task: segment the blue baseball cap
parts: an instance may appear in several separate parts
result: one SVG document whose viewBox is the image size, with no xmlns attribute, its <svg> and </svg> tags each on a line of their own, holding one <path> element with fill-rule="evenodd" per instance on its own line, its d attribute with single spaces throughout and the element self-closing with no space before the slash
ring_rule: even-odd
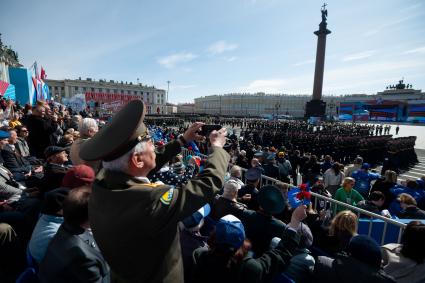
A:
<svg viewBox="0 0 425 283">
<path fill-rule="evenodd" d="M 10 136 L 9 132 L 1 130 L 0 131 L 0 139 L 6 139 L 10 137 Z"/>
<path fill-rule="evenodd" d="M 370 169 L 370 164 L 368 163 L 363 163 L 363 166 L 362 164 L 361 169 L 365 169 L 366 170 Z"/>
<path fill-rule="evenodd" d="M 233 215 L 229 214 L 221 218 L 216 225 L 216 244 L 229 247 L 235 249 L 237 249 L 241 247 L 245 239 L 245 234 L 244 227 L 240 220 Z"/>
</svg>

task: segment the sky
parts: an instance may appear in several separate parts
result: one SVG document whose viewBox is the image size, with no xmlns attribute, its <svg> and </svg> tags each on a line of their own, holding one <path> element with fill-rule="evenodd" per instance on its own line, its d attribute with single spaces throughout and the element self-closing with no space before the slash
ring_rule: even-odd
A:
<svg viewBox="0 0 425 283">
<path fill-rule="evenodd" d="M 314 0 L 149 0 L 75 0 L 71 1 L 55 0 L 0 0 L 0 30 L 4 44 L 10 45 L 19 55 L 21 63 L 27 68 L 35 61 L 44 68 L 49 79 L 68 79 L 87 78 L 138 82 L 164 89 L 170 80 L 169 101 L 175 103 L 192 102 L 194 98 L 208 95 L 232 93 L 257 93 L 311 94 L 313 88 L 314 66 L 317 38 L 313 33 L 320 23 L 322 1 Z M 359 93 L 374 94 L 403 78 L 417 89 L 425 89 L 425 0 L 328 0 L 328 28 L 332 32 L 327 39 L 323 94 L 334 95 Z"/>
</svg>

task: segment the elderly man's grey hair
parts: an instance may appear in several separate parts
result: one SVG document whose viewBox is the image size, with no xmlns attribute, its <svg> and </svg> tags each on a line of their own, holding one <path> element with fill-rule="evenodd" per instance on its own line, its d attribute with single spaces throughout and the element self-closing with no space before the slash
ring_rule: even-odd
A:
<svg viewBox="0 0 425 283">
<path fill-rule="evenodd" d="M 89 134 L 90 130 L 98 131 L 98 125 L 95 119 L 91 118 L 84 118 L 79 122 L 78 129 L 82 137 L 89 137 Z"/>
<path fill-rule="evenodd" d="M 236 181 L 230 180 L 224 184 L 223 193 L 223 197 L 229 199 L 230 199 L 234 198 L 237 194 L 237 193 L 240 188 L 240 186 Z"/>
<path fill-rule="evenodd" d="M 129 151 L 120 157 L 114 160 L 110 161 L 103 161 L 102 164 L 104 169 L 107 170 L 126 173 L 128 172 L 128 165 L 129 161 L 133 154 L 143 152 L 145 151 L 148 145 L 149 144 L 145 141 L 139 143 Z"/>
<path fill-rule="evenodd" d="M 241 177 L 242 171 L 241 167 L 240 167 L 236 165 L 232 166 L 232 167 L 230 171 L 230 175 L 233 177 L 241 178 L 239 177 Z"/>
</svg>

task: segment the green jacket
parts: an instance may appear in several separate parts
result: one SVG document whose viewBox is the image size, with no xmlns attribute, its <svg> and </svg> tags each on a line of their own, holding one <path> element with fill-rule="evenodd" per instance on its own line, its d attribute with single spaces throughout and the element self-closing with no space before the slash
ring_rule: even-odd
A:
<svg viewBox="0 0 425 283">
<path fill-rule="evenodd" d="M 351 193 L 347 193 L 344 189 L 345 188 L 341 188 L 336 191 L 334 199 L 351 205 L 356 206 L 358 202 L 362 201 L 364 200 L 363 196 L 356 190 L 352 188 Z M 348 209 L 344 207 L 339 205 L 338 207 L 337 205 L 337 212 L 339 212 Z"/>
<path fill-rule="evenodd" d="M 183 270 L 177 223 L 194 212 L 208 202 L 212 201 L 215 195 L 223 185 L 223 181 L 229 159 L 229 155 L 221 148 L 212 148 L 212 152 L 209 156 L 205 168 L 201 174 L 194 178 L 183 188 L 174 188 L 167 185 L 156 185 L 123 173 L 102 170 L 93 185 L 93 189 L 89 204 L 89 218 L 95 239 L 102 253 L 109 264 L 116 282 L 183 282 Z M 157 169 L 181 151 L 179 145 L 176 141 L 167 144 L 165 151 L 161 154 L 157 154 Z"/>
</svg>

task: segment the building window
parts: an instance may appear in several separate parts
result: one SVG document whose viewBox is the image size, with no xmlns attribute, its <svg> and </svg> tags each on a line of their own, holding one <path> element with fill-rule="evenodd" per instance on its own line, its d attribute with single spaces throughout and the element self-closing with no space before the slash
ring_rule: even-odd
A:
<svg viewBox="0 0 425 283">
<path fill-rule="evenodd" d="M 78 91 L 78 87 L 76 85 L 75 90 L 76 91 Z"/>
<path fill-rule="evenodd" d="M 83 87 L 83 91 L 85 92 L 87 90 L 86 87 Z"/>
<path fill-rule="evenodd" d="M 121 90 L 121 94 L 124 94 L 124 90 Z"/>
<path fill-rule="evenodd" d="M 64 91 L 64 87 L 61 87 L 61 91 Z"/>
<path fill-rule="evenodd" d="M 94 92 L 95 92 L 95 88 L 91 88 L 91 91 Z"/>
</svg>

